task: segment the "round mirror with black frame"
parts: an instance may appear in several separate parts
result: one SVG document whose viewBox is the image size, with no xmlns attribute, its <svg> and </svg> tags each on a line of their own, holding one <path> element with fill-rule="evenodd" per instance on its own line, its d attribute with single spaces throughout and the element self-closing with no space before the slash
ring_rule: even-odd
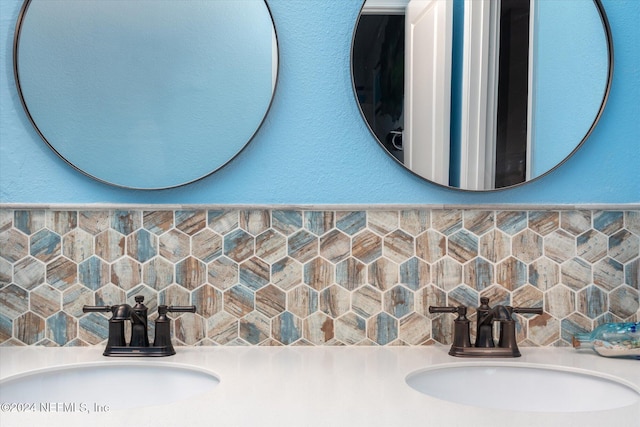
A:
<svg viewBox="0 0 640 427">
<path fill-rule="evenodd" d="M 79 171 L 99 181 L 120 187 L 136 189 L 164 189 L 188 184 L 211 174 L 227 164 L 240 153 L 253 138 L 264 120 L 272 102 L 278 74 L 278 45 L 271 12 L 264 0 L 121 1 L 117 0 L 26 0 L 19 15 L 14 41 L 14 73 L 20 98 L 29 119 L 42 139 L 64 160 Z"/>
<path fill-rule="evenodd" d="M 601 1 L 543 0 L 365 0 L 353 34 L 351 61 L 353 89 L 362 115 L 378 143 L 399 163 L 414 174 L 441 186 L 471 191 L 494 191 L 521 185 L 543 176 L 566 161 L 589 137 L 601 116 L 608 98 L 613 72 L 613 48 L 611 32 Z"/>
</svg>

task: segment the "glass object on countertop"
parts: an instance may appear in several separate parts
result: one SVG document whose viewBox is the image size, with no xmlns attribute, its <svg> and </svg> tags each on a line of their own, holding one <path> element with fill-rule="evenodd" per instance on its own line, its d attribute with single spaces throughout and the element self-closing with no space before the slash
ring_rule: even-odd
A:
<svg viewBox="0 0 640 427">
<path fill-rule="evenodd" d="M 574 334 L 573 343 L 574 348 L 591 348 L 602 356 L 609 357 L 634 357 L 640 360 L 640 322 L 628 322 L 626 323 L 608 323 L 601 325 L 589 333 Z"/>
</svg>

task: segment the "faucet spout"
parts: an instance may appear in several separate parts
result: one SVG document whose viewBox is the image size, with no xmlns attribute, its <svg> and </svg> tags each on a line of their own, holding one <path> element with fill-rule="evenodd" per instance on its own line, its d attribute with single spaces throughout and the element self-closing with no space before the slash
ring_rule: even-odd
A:
<svg viewBox="0 0 640 427">
<path fill-rule="evenodd" d="M 128 304 L 122 304 L 116 305 L 111 307 L 112 315 L 112 320 L 119 321 L 131 320 L 134 313 L 131 306 Z"/>
</svg>

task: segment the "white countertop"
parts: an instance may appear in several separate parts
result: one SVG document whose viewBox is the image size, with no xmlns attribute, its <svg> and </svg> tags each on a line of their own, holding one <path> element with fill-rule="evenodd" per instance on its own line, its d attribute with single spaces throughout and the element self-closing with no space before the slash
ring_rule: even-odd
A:
<svg viewBox="0 0 640 427">
<path fill-rule="evenodd" d="M 423 395 L 406 385 L 405 378 L 411 372 L 429 367 L 459 364 L 509 364 L 565 367 L 576 372 L 588 372 L 619 381 L 640 392 L 640 364 L 637 360 L 604 358 L 590 352 L 580 352 L 567 348 L 521 348 L 522 357 L 514 359 L 479 359 L 457 358 L 446 355 L 449 347 L 441 346 L 422 347 L 176 347 L 177 355 L 166 358 L 110 358 L 102 356 L 103 347 L 75 348 L 12 347 L 0 348 L 0 380 L 34 370 L 89 363 L 167 363 L 185 366 L 194 366 L 213 372 L 220 380 L 220 384 L 213 390 L 195 398 L 162 406 L 148 407 L 102 413 L 0 412 L 1 427 L 38 426 L 188 426 L 418 426 L 533 426 L 538 427 L 561 426 L 640 427 L 640 403 L 616 410 L 570 413 L 549 413 L 505 411 L 460 405 Z M 497 400 L 501 392 L 517 393 L 517 390 L 500 391 L 489 386 L 480 392 L 495 393 Z M 0 387 L 0 401 L 10 404 L 10 397 L 3 395 Z M 157 392 L 162 394 L 162 382 L 159 378 Z M 131 386 L 132 399 L 136 393 Z"/>
</svg>

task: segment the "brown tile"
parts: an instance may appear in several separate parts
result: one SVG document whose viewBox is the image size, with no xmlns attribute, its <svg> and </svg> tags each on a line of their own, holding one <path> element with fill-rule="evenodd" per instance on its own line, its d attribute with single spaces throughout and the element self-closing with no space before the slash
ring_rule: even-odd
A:
<svg viewBox="0 0 640 427">
<path fill-rule="evenodd" d="M 64 257 L 59 257 L 46 264 L 46 281 L 57 289 L 64 290 L 76 283 L 77 283 L 77 264 Z"/>
<path fill-rule="evenodd" d="M 574 258 L 561 265 L 561 282 L 569 287 L 573 290 L 578 290 L 586 286 L 590 283 L 592 283 L 592 267 L 588 262 L 580 258 Z"/>
<path fill-rule="evenodd" d="M 380 258 L 368 266 L 368 283 L 377 288 L 384 291 L 394 286 L 398 283 L 398 265 L 392 261 L 391 261 L 386 258 Z"/>
<path fill-rule="evenodd" d="M 578 236 L 591 228 L 591 211 L 562 211 L 560 214 L 560 225 L 563 230 L 565 230 L 574 236 Z"/>
<path fill-rule="evenodd" d="M 416 255 L 420 258 L 430 263 L 434 263 L 446 255 L 446 240 L 445 236 L 433 230 L 430 230 L 416 237 Z"/>
<path fill-rule="evenodd" d="M 197 307 L 197 313 L 206 318 L 213 316 L 222 310 L 223 298 L 222 293 L 211 286 L 211 285 L 206 284 L 201 286 L 193 291 L 191 299 L 192 304 Z"/>
<path fill-rule="evenodd" d="M 544 306 L 546 311 L 553 316 L 559 319 L 566 317 L 576 309 L 576 295 L 572 290 L 564 286 L 560 285 L 561 286 L 556 286 L 544 293 Z"/>
<path fill-rule="evenodd" d="M 272 264 L 281 259 L 287 256 L 287 252 L 286 239 L 283 235 L 272 229 L 269 229 L 257 236 L 256 239 L 255 254 L 268 263 Z"/>
<path fill-rule="evenodd" d="M 172 228 L 174 224 L 173 220 L 174 216 L 173 211 L 168 210 L 166 211 L 147 211 L 143 212 L 143 227 L 153 233 L 157 235 L 162 234 Z"/>
<path fill-rule="evenodd" d="M 366 338 L 366 323 L 364 319 L 352 312 L 349 312 L 334 321 L 335 330 L 334 331 L 336 339 L 348 345 L 352 345 L 357 344 Z"/>
<path fill-rule="evenodd" d="M 302 265 L 296 260 L 286 257 L 271 266 L 271 280 L 273 284 L 286 291 L 302 283 L 303 282 Z"/>
<path fill-rule="evenodd" d="M 302 320 L 318 310 L 318 295 L 316 291 L 305 285 L 300 285 L 287 292 L 287 310 Z"/>
<path fill-rule="evenodd" d="M 328 233 L 320 238 L 320 255 L 324 258 L 334 263 L 337 263 L 345 259 L 351 255 L 351 238 L 337 229 L 336 230 L 332 230 Z"/>
<path fill-rule="evenodd" d="M 270 212 L 267 210 L 244 210 L 239 212 L 239 226 L 254 236 L 259 235 L 271 227 L 271 221 Z"/>
<path fill-rule="evenodd" d="M 398 263 L 402 263 L 414 256 L 414 248 L 415 244 L 412 236 L 400 230 L 395 230 L 383 238 L 383 256 L 384 256 Z"/>
<path fill-rule="evenodd" d="M 174 282 L 174 265 L 165 259 L 160 257 L 156 257 L 143 265 L 143 279 L 145 283 L 157 290 L 162 290 Z"/>
<path fill-rule="evenodd" d="M 15 338 L 29 345 L 35 344 L 45 338 L 45 320 L 33 312 L 29 311 L 15 319 L 13 323 L 14 325 L 14 334 Z"/>
<path fill-rule="evenodd" d="M 481 211 L 472 210 L 463 212 L 463 227 L 477 236 L 480 236 L 493 229 L 495 224 L 494 213 L 493 211 Z"/>
<path fill-rule="evenodd" d="M 63 255 L 75 262 L 81 262 L 94 255 L 94 236 L 80 229 L 75 229 L 63 237 L 62 247 Z"/>
<path fill-rule="evenodd" d="M 560 280 L 560 268 L 558 264 L 545 257 L 541 257 L 529 265 L 529 283 L 541 290 L 545 291 L 555 286 Z"/>
<path fill-rule="evenodd" d="M 352 295 L 351 308 L 355 313 L 364 318 L 369 318 L 382 310 L 382 293 L 378 290 L 370 286 L 364 286 L 357 289 Z"/>
<path fill-rule="evenodd" d="M 191 246 L 191 254 L 202 261 L 208 263 L 222 255 L 222 248 L 223 244 L 222 237 L 209 229 L 204 229 L 193 236 Z"/>
<path fill-rule="evenodd" d="M 315 290 L 319 291 L 329 286 L 335 282 L 335 267 L 325 259 L 318 257 L 316 257 L 304 265 L 303 279 L 304 283 L 308 285 Z"/>
<path fill-rule="evenodd" d="M 446 257 L 435 263 L 432 269 L 433 279 L 435 285 L 444 290 L 447 291 L 451 290 L 462 283 L 462 267 L 458 262 L 448 257 Z"/>
<path fill-rule="evenodd" d="M 175 268 L 176 274 L 176 278 L 175 276 L 176 283 L 190 290 L 193 290 L 206 282 L 207 278 L 207 269 L 205 264 L 202 261 L 190 256 L 177 263 Z"/>
<path fill-rule="evenodd" d="M 414 312 L 407 316 L 399 320 L 399 338 L 410 345 L 421 345 L 428 341 L 431 337 L 431 320 L 426 317 Z"/>
<path fill-rule="evenodd" d="M 208 276 L 207 277 L 207 281 L 215 287 L 223 291 L 237 284 L 239 279 L 238 272 L 239 268 L 237 263 L 226 257 L 221 257 L 212 262 L 207 265 Z"/>
<path fill-rule="evenodd" d="M 207 324 L 204 318 L 197 314 L 191 313 L 185 313 L 174 321 L 174 338 L 188 345 L 193 345 L 205 338 L 207 335 Z"/>
<path fill-rule="evenodd" d="M 81 228 L 87 232 L 92 235 L 96 235 L 102 232 L 107 230 L 110 226 L 110 215 L 109 211 L 80 211 L 78 220 L 80 229 Z"/>
<path fill-rule="evenodd" d="M 270 285 L 258 290 L 255 295 L 256 307 L 257 311 L 270 318 L 274 317 L 285 311 L 286 307 L 286 293 L 280 289 L 273 285 Z"/>
<path fill-rule="evenodd" d="M 335 223 L 334 216 L 334 212 L 330 211 L 305 211 L 304 214 L 304 227 L 309 231 L 317 236 L 321 236 L 329 231 L 333 228 Z"/>
<path fill-rule="evenodd" d="M 382 256 L 382 239 L 377 235 L 368 230 L 366 230 L 353 237 L 352 247 L 351 251 L 354 257 L 363 262 L 369 263 Z"/>
<path fill-rule="evenodd" d="M 27 236 L 14 229 L 10 229 L 0 233 L 0 256 L 10 262 L 15 262 L 27 256 L 28 254 L 28 249 L 29 245 Z"/>
<path fill-rule="evenodd" d="M 575 237 L 565 231 L 560 229 L 553 232 L 544 238 L 544 254 L 549 258 L 559 263 L 561 263 L 576 256 L 576 241 Z"/>
<path fill-rule="evenodd" d="M 530 229 L 540 235 L 545 236 L 559 228 L 560 219 L 560 213 L 552 211 L 531 211 L 529 214 L 528 224 Z"/>
<path fill-rule="evenodd" d="M 44 318 L 48 317 L 60 310 L 61 306 L 61 293 L 53 287 L 45 284 L 38 287 L 30 292 L 30 307 L 32 311 Z"/>
<path fill-rule="evenodd" d="M 322 345 L 330 343 L 334 340 L 335 335 L 334 330 L 334 320 L 329 317 L 325 314 L 320 312 L 317 312 L 303 320 L 303 337 L 313 344 L 318 345 Z"/>
<path fill-rule="evenodd" d="M 366 274 L 367 270 L 366 265 L 354 258 L 350 257 L 336 266 L 336 283 L 348 290 L 353 290 L 366 283 Z"/>
<path fill-rule="evenodd" d="M 425 231 L 430 227 L 431 216 L 429 210 L 421 210 L 414 209 L 410 210 L 404 210 L 400 212 L 400 228 L 415 237 Z"/>
<path fill-rule="evenodd" d="M 124 255 L 125 247 L 125 236 L 111 229 L 97 235 L 95 239 L 96 251 L 96 255 L 108 262 L 111 262 L 119 258 Z"/>
<path fill-rule="evenodd" d="M 177 210 L 174 215 L 175 219 L 175 228 L 186 234 L 191 236 L 203 230 L 207 225 L 207 212 L 203 210 Z"/>
<path fill-rule="evenodd" d="M 270 320 L 258 312 L 255 311 L 250 313 L 241 319 L 239 325 L 239 336 L 250 344 L 253 345 L 257 345 L 266 340 L 270 337 L 271 324 Z"/>
<path fill-rule="evenodd" d="M 14 278 L 13 276 L 14 283 L 25 289 L 30 290 L 43 283 L 45 278 L 45 268 L 43 263 L 36 259 L 31 257 L 26 257 L 14 264 Z"/>
<path fill-rule="evenodd" d="M 476 236 L 465 230 L 461 230 L 448 237 L 447 253 L 454 259 L 461 263 L 465 263 L 476 257 L 478 254 L 478 240 Z"/>
<path fill-rule="evenodd" d="M 123 257 L 114 263 L 111 267 L 110 281 L 124 290 L 130 290 L 141 283 L 142 275 L 142 266 L 136 261 L 128 257 Z"/>
<path fill-rule="evenodd" d="M 319 309 L 324 313 L 335 319 L 345 314 L 350 309 L 350 293 L 341 287 L 336 285 L 333 285 L 320 292 L 319 297 Z"/>
<path fill-rule="evenodd" d="M 453 233 L 462 228 L 462 211 L 456 210 L 434 210 L 432 213 L 432 228 L 437 231 L 448 236 Z"/>
<path fill-rule="evenodd" d="M 367 224 L 369 229 L 381 236 L 383 236 L 397 229 L 399 225 L 399 213 L 396 211 L 379 211 L 376 210 L 367 212 Z"/>
<path fill-rule="evenodd" d="M 524 230 L 523 232 L 519 233 L 512 238 L 512 252 L 514 257 L 528 264 L 543 255 L 543 241 L 542 237 L 530 230 Z"/>
<path fill-rule="evenodd" d="M 57 211 L 53 210 L 46 212 L 46 227 L 61 236 L 78 227 L 78 216 L 76 211 Z"/>
<path fill-rule="evenodd" d="M 223 236 L 239 227 L 238 211 L 232 210 L 227 211 L 225 210 L 209 210 L 207 214 L 208 227 Z"/>
</svg>

